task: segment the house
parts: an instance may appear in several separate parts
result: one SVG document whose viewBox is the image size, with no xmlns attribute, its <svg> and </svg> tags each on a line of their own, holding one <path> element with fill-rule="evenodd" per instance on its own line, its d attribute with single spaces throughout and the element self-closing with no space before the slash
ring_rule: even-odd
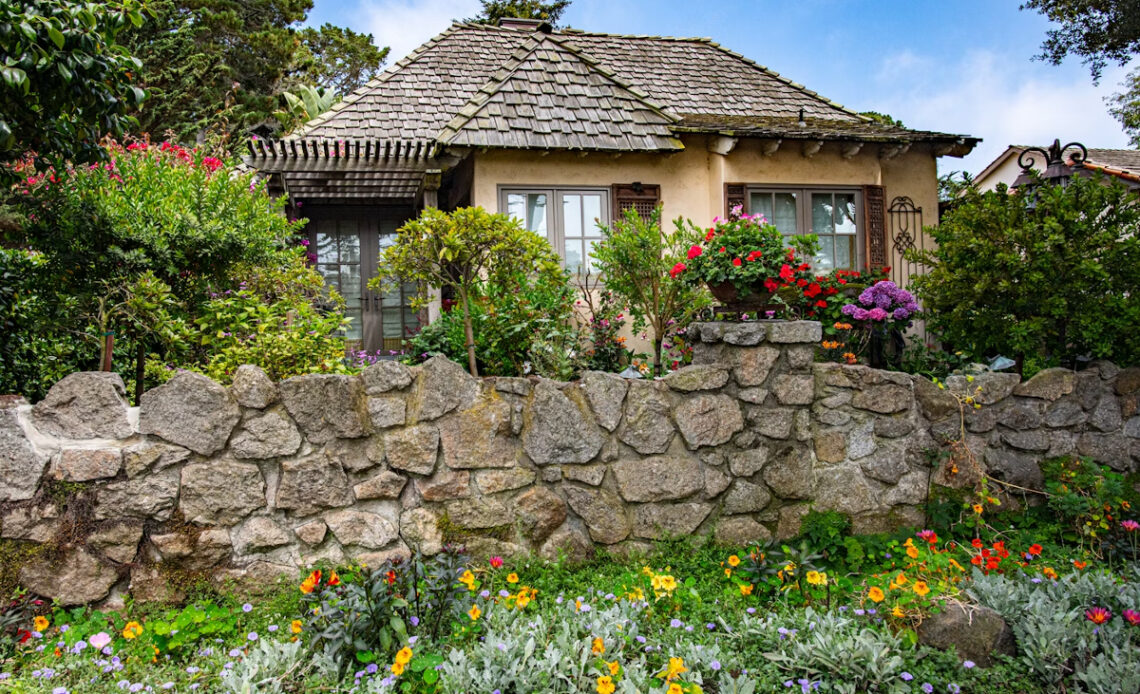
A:
<svg viewBox="0 0 1140 694">
<path fill-rule="evenodd" d="M 1033 153 L 1028 145 L 1009 145 L 1006 150 L 986 166 L 973 180 L 978 189 L 984 192 L 994 190 L 1001 182 L 1010 187 L 1022 172 L 1024 164 L 1038 170 L 1044 170 L 1046 164 L 1045 157 L 1038 152 Z M 1099 172 L 1122 183 L 1133 191 L 1140 191 L 1140 150 L 1108 149 L 1095 149 L 1087 149 L 1087 156 L 1077 171 Z M 1062 154 L 1065 163 L 1073 164 L 1072 154 L 1079 151 L 1074 147 L 1067 147 Z"/>
<path fill-rule="evenodd" d="M 607 222 L 629 207 L 644 213 L 661 204 L 665 220 L 683 216 L 705 224 L 736 206 L 765 215 L 786 234 L 819 233 L 823 245 L 821 268 L 898 265 L 899 249 L 920 239 L 924 208 L 934 224 L 938 201 L 936 158 L 969 154 L 978 138 L 882 125 L 845 108 L 708 39 L 618 35 L 562 30 L 534 20 L 505 20 L 498 26 L 455 23 L 289 138 L 253 141 L 247 162 L 269 177 L 271 188 L 288 196 L 294 214 L 305 217 L 321 273 L 346 296 L 356 338 L 368 349 L 395 349 L 431 315 L 418 315 L 408 307 L 415 287 L 392 285 L 382 294 L 366 289 L 381 249 L 393 242 L 397 228 L 426 205 L 449 209 L 470 204 L 514 215 L 548 239 L 572 271 L 589 265 L 592 245 L 599 237 L 596 220 Z M 894 213 L 906 228 L 895 234 Z"/>
</svg>

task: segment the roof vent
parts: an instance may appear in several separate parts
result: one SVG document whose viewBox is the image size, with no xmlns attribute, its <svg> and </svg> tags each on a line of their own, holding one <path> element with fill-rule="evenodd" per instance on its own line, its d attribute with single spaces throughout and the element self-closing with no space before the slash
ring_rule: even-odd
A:
<svg viewBox="0 0 1140 694">
<path fill-rule="evenodd" d="M 503 17 L 498 20 L 499 27 L 527 31 L 536 31 L 549 34 L 552 29 L 551 25 L 544 20 L 538 19 L 531 19 L 512 17 Z"/>
</svg>

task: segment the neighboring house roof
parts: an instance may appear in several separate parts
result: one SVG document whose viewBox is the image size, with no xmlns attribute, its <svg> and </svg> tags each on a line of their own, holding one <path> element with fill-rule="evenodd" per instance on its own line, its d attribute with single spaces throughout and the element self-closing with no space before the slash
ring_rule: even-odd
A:
<svg viewBox="0 0 1140 694">
<path fill-rule="evenodd" d="M 1095 170 L 1120 179 L 1131 187 L 1140 186 L 1140 150 L 1089 148 L 1084 163 L 1084 169 Z M 1005 164 L 1020 157 L 1031 146 L 1025 145 L 1011 145 L 974 177 L 975 183 L 982 185 Z M 1040 154 L 1036 154 L 1033 168 L 1043 169 L 1045 165 Z M 1069 148 L 1064 151 L 1066 161 L 1070 161 L 1071 155 L 1079 150 L 1075 148 Z M 1014 180 L 1001 180 L 994 183 L 1001 182 L 1011 186 Z"/>
<path fill-rule="evenodd" d="M 945 144 L 939 154 L 965 155 L 979 140 L 965 136 L 911 130 L 877 124 L 707 39 L 618 35 L 456 23 L 286 139 L 379 140 L 431 140 L 441 145 L 619 151 L 669 151 L 683 148 L 676 134 L 686 132 L 900 143 L 937 140 Z"/>
</svg>

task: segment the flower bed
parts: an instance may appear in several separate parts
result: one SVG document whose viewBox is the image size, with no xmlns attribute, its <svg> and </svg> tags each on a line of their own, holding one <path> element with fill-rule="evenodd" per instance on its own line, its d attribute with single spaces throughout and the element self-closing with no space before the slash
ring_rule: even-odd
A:
<svg viewBox="0 0 1140 694">
<path fill-rule="evenodd" d="M 1133 561 L 1110 567 L 1071 547 L 1033 542 L 1035 531 L 1004 533 L 968 526 L 975 542 L 923 530 L 891 536 L 848 537 L 833 514 L 814 514 L 805 520 L 803 542 L 733 551 L 664 544 L 650 558 L 604 559 L 577 569 L 537 561 L 511 565 L 498 557 L 479 561 L 453 549 L 427 559 L 314 571 L 248 601 L 208 589 L 183 609 L 141 605 L 122 613 L 56 610 L 21 598 L 4 611 L 6 659 L 0 679 L 0 690 L 43 692 L 191 691 L 250 692 L 544 692 L 692 694 L 699 692 L 1044 692 L 1063 687 L 1102 692 L 1135 691 L 1140 635 L 1140 572 Z M 951 601 L 973 599 L 1005 616 L 1018 640 L 1018 657 L 1000 657 L 990 669 L 919 644 L 922 625 Z M 1127 520 L 1119 529 L 1126 535 L 1137 532 Z"/>
</svg>

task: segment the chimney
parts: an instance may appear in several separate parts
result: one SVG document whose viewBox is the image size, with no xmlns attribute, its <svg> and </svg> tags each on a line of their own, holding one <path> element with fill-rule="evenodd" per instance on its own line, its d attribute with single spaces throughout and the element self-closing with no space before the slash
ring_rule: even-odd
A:
<svg viewBox="0 0 1140 694">
<path fill-rule="evenodd" d="M 544 20 L 538 19 L 529 19 L 513 17 L 504 17 L 497 20 L 500 27 L 524 31 L 535 31 L 549 34 L 552 30 L 551 25 Z"/>
</svg>

